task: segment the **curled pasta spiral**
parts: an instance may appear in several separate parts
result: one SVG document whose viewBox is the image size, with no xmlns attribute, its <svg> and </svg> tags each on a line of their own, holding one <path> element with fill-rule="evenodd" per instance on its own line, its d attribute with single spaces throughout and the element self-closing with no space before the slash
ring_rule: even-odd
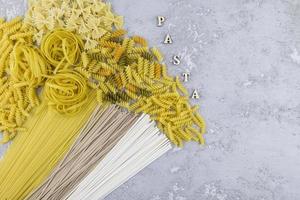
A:
<svg viewBox="0 0 300 200">
<path fill-rule="evenodd" d="M 62 114 L 76 114 L 80 109 L 86 102 L 88 97 L 88 86 L 85 78 L 79 73 L 74 70 L 62 70 L 56 74 L 48 77 L 48 79 L 45 84 L 44 90 L 44 94 L 49 106 L 51 106 L 57 111 Z"/>
<path fill-rule="evenodd" d="M 44 76 L 48 74 L 49 66 L 45 60 L 41 55 L 38 49 L 35 48 L 28 45 L 22 44 L 20 43 L 15 46 L 10 59 L 10 70 L 12 79 L 14 83 L 19 84 L 17 83 L 22 83 L 26 85 L 34 88 L 39 86 L 44 80 Z"/>
<path fill-rule="evenodd" d="M 56 30 L 52 32 L 45 36 L 41 44 L 41 50 L 48 61 L 51 65 L 55 67 L 54 73 L 61 69 L 65 69 L 71 66 L 78 65 L 80 61 L 81 56 L 81 52 L 83 48 L 83 41 L 76 35 L 71 32 L 64 30 Z"/>
<path fill-rule="evenodd" d="M 92 78 L 100 84 L 89 84 L 90 87 L 97 90 L 97 99 L 100 104 L 105 104 L 110 103 L 119 105 L 134 112 L 138 113 L 142 112 L 150 115 L 152 120 L 156 121 L 157 125 L 175 145 L 182 146 L 183 142 L 193 140 L 203 144 L 204 140 L 203 135 L 206 129 L 204 120 L 197 112 L 197 107 L 193 109 L 188 100 L 189 93 L 180 81 L 178 77 L 174 78 L 168 75 L 166 66 L 163 62 L 164 58 L 159 49 L 155 48 L 149 48 L 146 40 L 138 36 L 134 36 L 130 38 L 124 36 L 125 32 L 122 30 L 118 30 L 112 33 L 104 35 L 99 41 L 99 45 L 95 48 L 82 54 L 82 62 L 85 68 L 78 70 L 90 80 Z M 107 70 L 110 73 L 102 73 Z"/>
<path fill-rule="evenodd" d="M 41 74 L 45 72 L 40 73 L 40 67 L 43 72 L 41 60 L 42 58 L 38 52 L 38 50 L 32 47 L 33 44 L 31 27 L 24 25 L 21 17 L 17 17 L 8 22 L 3 19 L 0 19 L 0 131 L 4 139 L 0 143 L 6 143 L 14 137 L 20 132 L 25 130 L 23 125 L 33 108 L 39 104 L 39 100 L 36 94 L 35 88 L 42 80 Z M 20 51 L 21 47 L 27 46 L 31 50 L 26 50 L 22 53 L 14 54 Z M 37 56 L 38 53 L 40 57 Z"/>
</svg>

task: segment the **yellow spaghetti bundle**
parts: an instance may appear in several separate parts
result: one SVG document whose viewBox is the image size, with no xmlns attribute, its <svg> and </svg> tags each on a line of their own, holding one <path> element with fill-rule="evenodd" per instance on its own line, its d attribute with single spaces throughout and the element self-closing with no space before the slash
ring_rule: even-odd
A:
<svg viewBox="0 0 300 200">
<path fill-rule="evenodd" d="M 71 33 L 71 32 L 60 30 L 58 30 L 53 33 L 51 32 L 45 36 L 42 42 L 41 46 L 41 50 L 49 63 L 53 66 L 54 70 L 54 74 L 55 73 L 60 69 L 66 69 L 70 67 L 70 66 L 74 66 L 79 64 L 79 60 L 83 46 L 83 42 L 78 36 Z"/>
<path fill-rule="evenodd" d="M 14 84 L 14 87 L 18 87 L 27 86 L 35 88 L 41 85 L 45 79 L 45 75 L 47 75 L 50 69 L 44 58 L 38 49 L 34 47 L 27 44 L 17 43 L 14 47 L 10 57 L 10 71 L 11 79 Z"/>
<path fill-rule="evenodd" d="M 5 199 L 16 200 L 23 199 L 47 177 L 56 165 L 63 157 L 73 143 L 83 125 L 87 122 L 96 106 L 96 102 L 92 95 L 83 108 L 75 115 L 62 115 L 49 109 L 46 103 L 40 104 L 39 111 L 29 118 L 25 125 L 28 131 L 18 135 L 15 139 L 5 155 L 4 159 L 0 161 L 0 195 L 1 199 Z"/>
<path fill-rule="evenodd" d="M 80 110 L 84 105 L 87 101 L 88 95 L 88 88 L 87 83 L 85 79 L 82 75 L 75 71 L 69 70 L 63 70 L 52 76 L 50 76 L 46 82 L 44 90 L 45 97 L 48 105 L 54 107 L 59 113 L 64 114 L 75 114 L 80 111 Z"/>
</svg>

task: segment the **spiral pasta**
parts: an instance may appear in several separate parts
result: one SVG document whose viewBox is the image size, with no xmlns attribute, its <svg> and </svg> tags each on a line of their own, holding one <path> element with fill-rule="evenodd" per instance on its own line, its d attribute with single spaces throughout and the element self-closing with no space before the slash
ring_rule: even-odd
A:
<svg viewBox="0 0 300 200">
<path fill-rule="evenodd" d="M 10 21 L 0 20 L 0 98 L 0 130 L 3 134 L 3 139 L 0 143 L 5 143 L 17 135 L 18 132 L 24 131 L 23 125 L 32 110 L 39 102 L 38 98 L 36 94 L 36 89 L 38 86 L 43 84 L 44 80 L 42 76 L 47 74 L 47 65 L 45 62 L 38 49 L 33 47 L 32 28 L 23 24 L 21 17 L 16 17 Z"/>
<path fill-rule="evenodd" d="M 99 41 L 97 47 L 86 52 L 82 53 L 82 61 L 85 68 L 78 71 L 84 75 L 89 73 L 89 77 L 97 77 L 97 80 L 93 79 L 91 80 L 98 82 L 98 85 L 93 84 L 89 84 L 92 88 L 97 90 L 97 96 L 98 102 L 106 104 L 108 103 L 117 104 L 137 113 L 143 112 L 149 114 L 152 119 L 156 121 L 158 126 L 168 137 L 171 141 L 177 145 L 182 146 L 184 141 L 194 140 L 204 144 L 203 135 L 205 131 L 205 123 L 201 116 L 197 113 L 197 109 L 190 107 L 188 100 L 188 92 L 177 77 L 173 78 L 168 75 L 166 66 L 162 63 L 163 57 L 160 51 L 155 47 L 150 49 L 147 45 L 147 41 L 141 37 L 135 36 L 128 38 L 124 37 L 124 30 L 117 30 L 114 32 L 105 34 Z M 104 70 L 108 70 L 112 73 L 103 73 Z"/>
</svg>

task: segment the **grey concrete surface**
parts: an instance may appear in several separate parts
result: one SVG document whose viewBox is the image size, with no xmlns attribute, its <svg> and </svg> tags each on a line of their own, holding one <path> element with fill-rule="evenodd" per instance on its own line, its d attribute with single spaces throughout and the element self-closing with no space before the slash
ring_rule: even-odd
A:
<svg viewBox="0 0 300 200">
<path fill-rule="evenodd" d="M 110 0 L 116 12 L 125 16 L 125 22 L 130 34 L 139 34 L 150 40 L 151 44 L 160 47 L 165 54 L 167 64 L 172 56 L 178 54 L 184 59 L 180 66 L 169 65 L 169 70 L 174 76 L 186 71 L 192 72 L 192 80 L 185 85 L 190 89 L 199 89 L 202 98 L 192 103 L 201 105 L 201 112 L 208 123 L 207 142 L 206 146 L 200 147 L 196 144 L 187 144 L 184 149 L 174 149 L 149 166 L 105 199 L 110 200 L 296 200 L 300 199 L 300 42 L 300 0 L 295 0 Z M 0 0 L 0 15 L 11 16 L 23 13 L 25 4 L 22 0 Z M 168 19 L 164 27 L 156 27 L 155 20 L 156 15 L 164 15 Z M 174 44 L 164 46 L 161 42 L 167 32 L 173 36 Z"/>
</svg>

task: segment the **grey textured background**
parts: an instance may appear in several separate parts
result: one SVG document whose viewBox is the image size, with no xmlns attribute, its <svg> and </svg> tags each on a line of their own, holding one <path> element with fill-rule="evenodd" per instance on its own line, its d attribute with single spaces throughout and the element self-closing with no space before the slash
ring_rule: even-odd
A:
<svg viewBox="0 0 300 200">
<path fill-rule="evenodd" d="M 163 156 L 110 195 L 106 200 L 237 200 L 295 200 L 300 199 L 300 46 L 300 0 L 111 0 L 116 12 L 125 16 L 125 23 L 131 34 L 139 34 L 150 40 L 152 45 L 160 47 L 166 55 L 166 62 L 170 62 L 171 55 L 178 54 L 182 56 L 183 62 L 181 66 L 169 65 L 170 74 L 177 75 L 188 70 L 192 75 L 192 80 L 185 85 L 190 89 L 198 89 L 201 93 L 201 99 L 192 103 L 201 105 L 201 112 L 208 123 L 207 146 L 200 147 L 196 144 L 189 144 L 182 150 L 176 149 Z M 21 0 L 0 0 L 0 15 L 11 16 L 24 13 L 25 3 Z M 162 15 L 168 18 L 166 24 L 163 28 L 156 27 L 155 15 Z M 170 45 L 160 44 L 167 32 L 173 36 L 174 44 Z"/>
</svg>

